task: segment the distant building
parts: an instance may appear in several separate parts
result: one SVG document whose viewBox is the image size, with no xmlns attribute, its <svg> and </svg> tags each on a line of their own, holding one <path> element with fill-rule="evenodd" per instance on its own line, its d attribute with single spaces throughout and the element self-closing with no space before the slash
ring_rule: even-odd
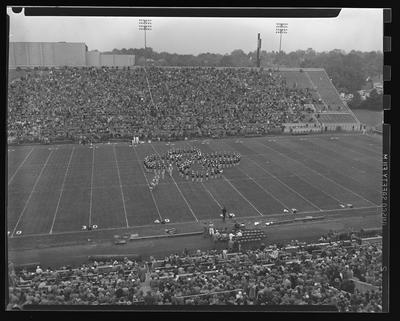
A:
<svg viewBox="0 0 400 321">
<path fill-rule="evenodd" d="M 350 93 L 351 94 L 340 93 L 340 97 L 344 103 L 345 102 L 348 103 L 353 99 L 354 95 Z"/>
<path fill-rule="evenodd" d="M 370 90 L 359 90 L 358 93 L 360 94 L 361 100 L 366 100 L 370 95 Z"/>
<path fill-rule="evenodd" d="M 381 82 L 377 82 L 373 84 L 373 88 L 376 89 L 377 93 L 379 94 L 383 94 L 383 84 Z"/>
<path fill-rule="evenodd" d="M 17 67 L 49 67 L 72 66 L 86 66 L 86 58 L 87 46 L 83 43 L 50 42 L 9 42 L 9 68 L 13 69 Z"/>
<path fill-rule="evenodd" d="M 115 67 L 126 67 L 135 65 L 135 55 L 111 54 L 103 54 L 96 50 L 92 51 L 88 51 L 86 54 L 86 58 L 87 66 L 92 66 L 96 67 L 100 66 Z"/>
<path fill-rule="evenodd" d="M 103 54 L 96 50 L 92 51 L 88 51 L 88 46 L 84 43 L 60 42 L 9 42 L 9 69 L 14 69 L 18 67 L 23 68 L 46 67 L 62 67 L 66 66 L 75 67 L 83 67 L 88 66 L 99 67 L 103 66 L 114 67 L 126 67 L 135 65 L 135 55 L 125 55 Z"/>
</svg>

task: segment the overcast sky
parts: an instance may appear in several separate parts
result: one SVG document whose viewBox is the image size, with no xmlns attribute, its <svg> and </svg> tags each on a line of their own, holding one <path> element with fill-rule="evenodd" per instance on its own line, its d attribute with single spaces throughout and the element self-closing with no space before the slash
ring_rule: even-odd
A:
<svg viewBox="0 0 400 321">
<path fill-rule="evenodd" d="M 288 52 L 300 49 L 305 50 L 310 47 L 317 51 L 328 51 L 333 49 L 370 51 L 377 50 L 382 51 L 383 25 L 382 9 L 343 9 L 338 18 L 310 19 L 242 18 L 184 18 L 144 17 L 152 19 L 152 31 L 147 32 L 147 46 L 158 52 L 166 51 L 171 53 L 188 54 L 197 54 L 207 52 L 224 54 L 229 53 L 236 49 L 241 49 L 247 52 L 256 50 L 257 32 L 261 33 L 262 43 L 262 50 L 270 51 L 279 49 L 279 38 L 275 31 L 275 22 L 285 22 L 289 24 L 288 34 L 282 36 L 282 50 Z M 15 14 L 7 7 L 7 12 L 10 16 L 10 41 L 15 42 L 21 41 L 32 42 L 55 42 L 59 41 L 74 42 L 85 42 L 89 50 L 110 51 L 115 48 L 144 48 L 144 32 L 138 30 L 138 18 L 134 17 L 36 17 L 25 17 L 23 13 Z"/>
</svg>

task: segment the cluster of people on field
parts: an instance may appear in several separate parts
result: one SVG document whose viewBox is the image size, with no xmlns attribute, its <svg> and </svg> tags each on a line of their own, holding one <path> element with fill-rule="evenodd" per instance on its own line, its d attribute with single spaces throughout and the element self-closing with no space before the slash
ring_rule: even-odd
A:
<svg viewBox="0 0 400 321">
<path fill-rule="evenodd" d="M 154 172 L 154 178 L 151 184 L 151 190 L 159 183 L 160 174 L 164 180 L 166 170 L 172 178 L 173 164 L 175 164 L 179 174 L 182 178 L 191 179 L 192 181 L 201 182 L 209 180 L 207 179 L 222 178 L 223 168 L 228 168 L 234 166 L 239 165 L 241 157 L 240 153 L 221 151 L 209 153 L 204 153 L 198 148 L 193 146 L 185 148 L 173 148 L 169 150 L 161 155 L 155 153 L 145 157 L 143 162 L 145 170 L 149 173 Z M 196 170 L 193 165 L 198 165 Z"/>
<path fill-rule="evenodd" d="M 328 244 L 308 244 L 295 241 L 285 245 L 280 244 L 267 246 L 263 244 L 259 248 L 232 252 L 228 250 L 190 251 L 186 250 L 181 254 L 171 254 L 157 260 L 151 257 L 146 264 L 129 260 L 91 263 L 82 265 L 77 268 L 63 267 L 56 269 L 43 269 L 39 266 L 33 271 L 10 269 L 9 307 L 23 308 L 25 304 L 79 304 L 96 305 L 100 304 L 193 305 L 334 305 L 341 312 L 382 312 L 382 251 L 381 244 L 366 244 L 335 242 Z M 371 289 L 363 290 L 356 287 L 353 280 L 362 280 L 370 284 Z M 147 275 L 151 289 L 142 288 Z"/>
<path fill-rule="evenodd" d="M 85 142 L 95 142 L 118 138 L 130 139 L 134 135 L 143 140 L 159 139 L 166 140 L 175 140 L 187 137 L 219 137 L 237 135 L 265 134 L 274 129 L 279 129 L 284 122 L 301 122 L 310 117 L 306 104 L 317 103 L 310 89 L 289 88 L 281 74 L 273 71 L 241 68 L 167 68 L 153 67 L 147 68 L 147 72 L 141 67 L 120 69 L 85 67 L 81 68 L 65 67 L 59 69 L 53 68 L 27 71 L 24 76 L 11 82 L 8 88 L 8 136 L 16 141 L 22 142 L 47 139 L 51 142 L 62 139 Z"/>
</svg>

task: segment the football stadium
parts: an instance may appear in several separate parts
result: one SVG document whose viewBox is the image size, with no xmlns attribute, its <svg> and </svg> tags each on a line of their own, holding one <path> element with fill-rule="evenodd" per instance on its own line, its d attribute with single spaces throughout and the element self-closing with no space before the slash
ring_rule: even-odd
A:
<svg viewBox="0 0 400 321">
<path fill-rule="evenodd" d="M 382 311 L 382 247 L 381 224 L 382 136 L 369 131 L 341 99 L 325 70 L 321 68 L 285 68 L 163 67 L 134 65 L 135 57 L 97 57 L 82 43 L 14 43 L 10 48 L 8 89 L 7 222 L 9 273 L 9 301 L 12 307 L 28 310 L 47 305 L 197 305 L 320 306 L 336 311 L 377 312 Z"/>
</svg>

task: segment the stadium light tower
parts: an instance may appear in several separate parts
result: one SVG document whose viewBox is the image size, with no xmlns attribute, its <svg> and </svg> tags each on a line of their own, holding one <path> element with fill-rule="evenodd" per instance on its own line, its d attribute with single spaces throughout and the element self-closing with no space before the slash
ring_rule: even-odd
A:
<svg viewBox="0 0 400 321">
<path fill-rule="evenodd" d="M 150 19 L 139 19 L 139 30 L 142 31 L 143 29 L 144 33 L 144 40 L 145 58 L 145 63 L 146 65 L 147 58 L 146 51 L 147 47 L 146 34 L 147 31 L 151 31 L 152 29 L 152 20 Z"/>
<path fill-rule="evenodd" d="M 281 52 L 282 34 L 287 34 L 288 28 L 288 23 L 276 23 L 276 33 L 279 34 L 280 34 L 279 52 L 279 53 Z"/>
<path fill-rule="evenodd" d="M 281 52 L 282 34 L 286 34 L 288 29 L 288 23 L 276 23 L 276 33 L 279 34 L 280 34 L 279 52 L 278 54 L 279 56 Z M 279 69 L 279 63 L 278 65 L 278 71 Z"/>
</svg>

